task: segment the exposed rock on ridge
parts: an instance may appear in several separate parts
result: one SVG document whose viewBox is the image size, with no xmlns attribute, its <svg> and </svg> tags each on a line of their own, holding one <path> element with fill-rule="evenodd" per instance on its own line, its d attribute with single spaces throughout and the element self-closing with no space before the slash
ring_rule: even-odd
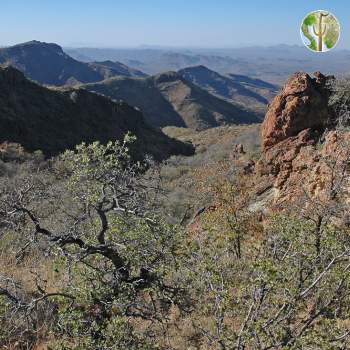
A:
<svg viewBox="0 0 350 350">
<path fill-rule="evenodd" d="M 262 153 L 255 169 L 257 180 L 255 190 L 257 194 L 257 202 L 253 204 L 254 209 L 266 209 L 266 207 L 291 207 L 295 205 L 303 205 L 307 202 L 305 198 L 317 198 L 318 202 L 331 197 L 331 188 L 335 171 L 345 171 L 350 154 L 348 150 L 349 132 L 342 132 L 338 130 L 332 130 L 332 123 L 331 114 L 328 107 L 328 100 L 331 92 L 328 88 L 327 82 L 335 77 L 327 77 L 319 73 L 315 73 L 315 78 L 311 78 L 307 73 L 296 73 L 289 78 L 283 88 L 270 105 L 261 129 L 262 141 Z M 262 205 L 258 206 L 260 200 Z M 268 198 L 268 205 L 265 198 Z"/>
<path fill-rule="evenodd" d="M 262 125 L 262 146 L 264 151 L 287 138 L 297 136 L 299 132 L 309 128 L 313 130 L 323 130 L 329 121 L 328 104 L 329 91 L 326 86 L 328 78 L 320 73 L 315 73 L 315 78 L 311 78 L 308 74 L 299 72 L 291 76 L 287 81 L 283 88 L 270 105 Z"/>
</svg>

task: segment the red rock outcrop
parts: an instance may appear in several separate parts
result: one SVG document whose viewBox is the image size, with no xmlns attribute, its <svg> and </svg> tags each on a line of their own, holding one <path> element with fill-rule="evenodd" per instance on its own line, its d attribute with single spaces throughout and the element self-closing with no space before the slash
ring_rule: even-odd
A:
<svg viewBox="0 0 350 350">
<path fill-rule="evenodd" d="M 300 131 L 307 129 L 317 130 L 325 127 L 329 119 L 328 106 L 328 99 L 329 93 L 326 87 L 326 83 L 329 78 L 324 76 L 320 72 L 315 73 L 315 78 L 311 78 L 308 74 L 299 72 L 292 75 L 287 81 L 283 88 L 270 104 L 262 126 L 262 146 L 264 151 L 276 144 L 290 137 L 297 136 Z"/>
<path fill-rule="evenodd" d="M 300 156 L 303 147 L 310 146 L 314 146 L 316 142 L 315 139 L 315 133 L 310 129 L 305 129 L 296 136 L 285 139 L 273 147 L 264 152 L 257 164 L 256 168 L 259 175 L 266 176 L 273 176 L 275 179 L 275 184 L 278 188 L 282 186 L 288 178 L 293 169 L 293 161 Z"/>
<path fill-rule="evenodd" d="M 318 72 L 313 80 L 307 73 L 296 73 L 289 78 L 284 87 L 271 103 L 262 126 L 262 154 L 255 167 L 257 179 L 255 191 L 257 195 L 257 202 L 253 204 L 254 210 L 282 207 L 302 206 L 306 203 L 300 198 L 317 198 L 317 201 L 324 201 L 332 196 L 331 191 L 336 181 L 344 181 L 344 171 L 350 172 L 346 165 L 350 163 L 350 131 L 328 130 L 330 117 L 328 110 L 329 91 L 327 89 L 327 80 L 334 77 L 326 77 Z"/>
</svg>

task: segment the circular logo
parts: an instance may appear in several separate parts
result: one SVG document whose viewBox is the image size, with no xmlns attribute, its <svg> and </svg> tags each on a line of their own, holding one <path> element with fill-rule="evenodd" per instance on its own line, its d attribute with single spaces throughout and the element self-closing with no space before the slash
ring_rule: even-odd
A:
<svg viewBox="0 0 350 350">
<path fill-rule="evenodd" d="M 322 10 L 318 10 L 309 13 L 303 20 L 300 30 L 301 37 L 303 42 L 306 47 L 313 51 L 318 52 L 325 52 L 330 50 L 335 47 L 339 39 L 340 35 L 340 27 L 339 23 L 337 19 L 333 14 L 328 11 Z"/>
</svg>

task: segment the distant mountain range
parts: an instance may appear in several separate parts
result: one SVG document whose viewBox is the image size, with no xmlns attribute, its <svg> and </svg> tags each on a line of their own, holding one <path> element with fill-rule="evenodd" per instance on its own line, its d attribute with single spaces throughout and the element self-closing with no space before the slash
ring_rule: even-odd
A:
<svg viewBox="0 0 350 350">
<path fill-rule="evenodd" d="M 226 75 L 220 74 L 201 65 L 197 66 L 187 67 L 176 72 L 172 71 L 151 76 L 117 61 L 107 60 L 88 62 L 81 62 L 71 57 L 58 45 L 36 41 L 26 43 L 0 49 L 0 63 L 4 66 L 13 66 L 20 70 L 29 78 L 39 83 L 51 86 L 75 86 L 104 95 L 115 100 L 123 100 L 129 104 L 142 110 L 146 121 L 152 126 L 157 127 L 174 126 L 187 127 L 198 130 L 229 124 L 243 124 L 260 122 L 263 117 L 267 103 L 273 97 L 277 90 L 276 86 L 261 80 L 241 75 Z M 179 67 L 185 64 L 192 64 L 198 61 L 191 56 L 178 53 L 165 53 L 169 60 L 174 60 L 173 66 Z M 210 62 L 227 59 L 214 56 L 206 56 Z M 133 63 L 138 64 L 134 59 Z"/>
<path fill-rule="evenodd" d="M 139 107 L 144 114 L 146 119 L 151 125 L 159 127 L 171 126 L 188 127 L 193 129 L 200 130 L 226 124 L 238 124 L 260 122 L 261 116 L 253 110 L 248 110 L 241 105 L 232 103 L 224 100 L 206 91 L 185 78 L 181 72 L 167 72 L 155 76 L 144 78 L 136 78 L 118 77 L 109 79 L 104 81 L 85 85 L 85 89 L 105 95 L 113 99 L 126 101 L 130 104 Z"/>
<path fill-rule="evenodd" d="M 151 154 L 158 160 L 166 158 L 173 154 L 193 154 L 192 146 L 172 139 L 146 124 L 141 113 L 124 102 L 116 103 L 107 98 L 91 93 L 84 89 L 62 88 L 49 89 L 27 79 L 23 73 L 12 67 L 0 68 L 0 143 L 7 142 L 19 143 L 28 151 L 42 150 L 48 156 L 54 155 L 83 142 L 91 143 L 98 140 L 103 143 L 113 140 L 121 139 L 129 131 L 138 137 L 134 152 L 139 156 L 146 153 Z"/>
<path fill-rule="evenodd" d="M 73 85 L 77 83 L 86 83 L 104 80 L 113 76 L 127 76 L 144 77 L 146 74 L 118 62 L 113 62 L 109 61 L 86 63 L 80 62 L 74 59 L 65 53 L 59 45 L 36 41 L 32 41 L 10 47 L 0 49 L 0 64 L 13 66 L 25 73 L 26 76 L 42 84 L 62 86 L 60 85 Z"/>
<path fill-rule="evenodd" d="M 254 78 L 258 78 L 275 84 L 282 85 L 289 75 L 297 71 L 304 71 L 310 73 L 321 71 L 326 74 L 346 73 L 350 72 L 350 50 L 333 50 L 324 55 L 315 54 L 303 46 L 289 45 L 276 45 L 269 47 L 261 47 L 257 46 L 227 49 L 185 49 L 153 48 L 117 49 L 83 48 L 67 49 L 66 52 L 73 56 L 87 61 L 102 60 L 116 60 L 149 74 L 157 74 L 165 71 L 182 69 L 191 66 L 203 65 L 221 74 L 225 75 L 229 73 L 248 76 Z"/>
</svg>

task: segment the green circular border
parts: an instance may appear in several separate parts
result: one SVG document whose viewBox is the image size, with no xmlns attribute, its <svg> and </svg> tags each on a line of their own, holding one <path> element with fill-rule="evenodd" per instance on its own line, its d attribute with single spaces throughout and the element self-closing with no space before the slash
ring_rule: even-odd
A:
<svg viewBox="0 0 350 350">
<path fill-rule="evenodd" d="M 303 46 L 307 48 L 310 51 L 314 53 L 316 53 L 323 54 L 333 50 L 338 44 L 340 40 L 341 34 L 341 28 L 340 23 L 338 19 L 331 11 L 319 9 L 320 10 L 316 10 L 308 12 L 303 18 L 299 27 L 299 32 Z M 308 46 L 304 41 L 304 35 L 301 28 L 304 22 L 305 18 L 311 14 L 315 13 L 316 12 L 327 12 L 331 14 L 336 20 L 338 24 L 339 30 L 339 35 L 337 40 L 334 46 L 326 51 L 317 51 L 310 48 Z"/>
</svg>

